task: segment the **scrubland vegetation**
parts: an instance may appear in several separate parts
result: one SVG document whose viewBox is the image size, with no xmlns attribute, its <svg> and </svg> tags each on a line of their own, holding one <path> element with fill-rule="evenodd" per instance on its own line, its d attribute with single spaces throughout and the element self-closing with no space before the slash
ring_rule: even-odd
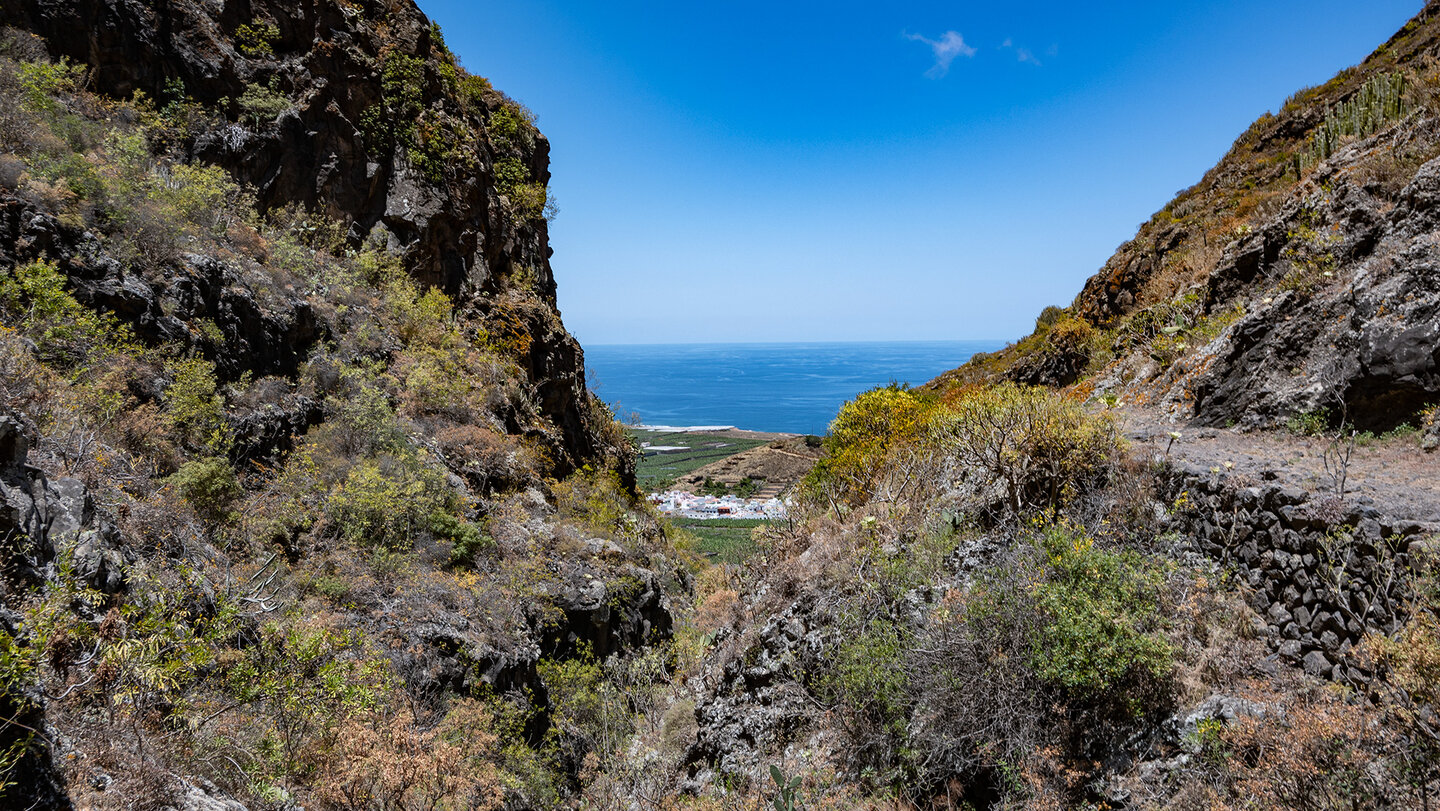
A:
<svg viewBox="0 0 1440 811">
<path fill-rule="evenodd" d="M 1172 468 L 1127 446 L 1097 376 L 1127 357 L 1182 376 L 1198 350 L 1244 319 L 1257 296 L 1318 297 L 1336 282 L 1338 245 L 1319 209 L 1295 210 L 1275 252 L 1286 272 L 1256 277 L 1250 298 L 1207 288 L 1225 251 L 1251 238 L 1265 215 L 1345 148 L 1433 104 L 1434 66 L 1386 61 L 1301 94 L 1240 138 L 1229 165 L 1158 213 L 1074 307 L 1045 310 L 1031 337 L 922 389 L 878 388 L 845 404 L 786 523 L 709 525 L 729 537 L 698 537 L 663 522 L 636 497 L 633 447 L 606 409 L 588 394 L 573 424 L 558 424 L 542 390 L 551 374 L 534 356 L 540 333 L 563 330 L 532 268 L 509 267 L 468 298 L 418 283 L 380 232 L 368 237 L 296 205 L 260 206 L 255 192 L 190 151 L 199 130 L 270 127 L 299 103 L 282 81 L 248 82 L 242 95 L 207 107 L 173 86 L 165 98 L 90 93 L 84 68 L 50 60 L 22 33 L 0 41 L 0 267 L 0 440 L 29 453 L 0 460 L 6 503 L 25 487 L 65 520 L 41 534 L 7 511 L 0 577 L 0 798 L 16 798 L 54 777 L 81 808 L 176 807 L 197 791 L 257 809 L 1254 808 L 1427 807 L 1440 779 L 1434 708 L 1440 688 L 1440 590 L 1429 542 L 1367 541 L 1343 513 L 1312 516 L 1327 532 L 1310 590 L 1340 592 L 1360 560 L 1404 584 L 1367 602 L 1341 665 L 1311 675 L 1270 653 L 1275 630 L 1256 611 L 1257 583 L 1201 553 L 1179 524 L 1205 497 L 1173 489 Z M 433 185 L 480 171 L 475 150 L 487 145 L 496 211 L 540 228 L 551 204 L 532 155 L 539 138 L 529 113 L 459 68 L 434 30 L 428 56 L 385 45 L 375 63 L 380 99 L 357 124 L 367 149 L 398 155 Z M 1361 167 L 1377 193 L 1391 200 L 1440 141 L 1417 138 Z M 234 32 L 239 53 L 267 61 L 284 49 L 280 29 L 257 18 Z M 1296 434 L 1333 430 L 1330 411 L 1289 414 Z M 1398 438 L 1435 433 L 1434 407 L 1413 412 Z M 1394 620 L 1364 625 L 1377 598 Z M 415 95 L 435 75 L 445 99 Z"/>
<path fill-rule="evenodd" d="M 633 703 L 669 673 L 668 629 L 655 627 L 645 649 L 594 654 L 585 639 L 566 643 L 562 592 L 575 577 L 598 578 L 614 613 L 632 612 L 645 589 L 679 590 L 689 571 L 616 471 L 630 471 L 629 446 L 599 401 L 589 403 L 585 426 L 607 450 L 572 470 L 526 376 L 529 328 L 518 316 L 551 318 L 520 279 L 480 312 L 416 284 L 382 243 L 349 244 L 335 224 L 293 207 L 260 212 L 251 193 L 220 168 L 189 160 L 180 147 L 197 118 L 225 117 L 184 98 L 111 100 L 86 91 L 83 67 L 45 60 L 25 35 L 11 32 L 0 49 L 0 187 L 9 208 L 69 230 L 50 239 L 81 238 L 73 260 L 23 259 L 0 265 L 0 390 L 4 411 L 37 440 L 28 457 L 53 481 L 74 477 L 112 525 L 111 580 L 95 576 L 83 539 L 59 546 L 41 578 L 25 567 L 47 556 L 22 535 L 5 537 L 5 603 L 11 614 L 0 629 L 0 690 L 5 695 L 0 782 L 8 792 L 32 790 L 33 758 L 51 758 L 75 800 L 93 807 L 153 807 L 200 779 L 253 808 L 551 808 L 575 793 L 592 760 L 632 735 Z M 285 324 L 306 310 L 322 337 L 286 371 L 283 359 L 257 376 L 231 325 L 195 305 L 212 263 L 224 265 L 234 302 L 253 303 L 255 318 Z M 79 280 L 87 263 L 115 263 L 158 299 L 160 312 L 115 314 L 116 300 Z M 547 201 L 523 168 L 498 178 L 519 216 L 539 216 Z M 534 130 L 522 108 L 509 104 L 492 117 L 489 135 L 504 150 Z M 434 143 L 421 123 L 388 133 L 425 169 Z M 237 102 L 252 127 L 275 116 L 262 87 Z M 460 650 L 431 650 L 411 629 L 449 625 Z M 398 94 L 412 65 L 397 55 L 384 69 Z M 251 28 L 240 47 L 264 52 L 275 35 Z M 516 673 L 482 674 L 511 648 Z M 384 121 L 395 121 L 410 100 L 386 97 Z M 598 539 L 612 549 L 605 562 L 584 550 Z M 268 439 L 254 435 L 267 418 L 281 425 Z M 484 81 L 456 73 L 465 88 Z"/>
<path fill-rule="evenodd" d="M 809 698 L 790 707 L 776 746 L 753 755 L 802 780 L 793 797 L 812 808 L 979 807 L 1419 807 L 1432 791 L 1434 734 L 1422 725 L 1436 681 L 1427 669 L 1434 643 L 1435 573 L 1428 558 L 1417 559 L 1406 621 L 1393 635 L 1374 630 L 1351 658 L 1377 677 L 1366 684 L 1321 683 L 1266 658 L 1265 622 L 1245 604 L 1245 586 L 1214 563 L 1188 552 L 1166 516 L 1184 505 L 1161 503 L 1163 464 L 1131 460 L 1106 413 L 1087 409 L 1071 394 L 1006 385 L 934 392 L 881 389 L 862 395 L 844 408 L 827 440 L 828 457 L 807 482 L 808 507 L 794 532 L 774 527 L 760 535 L 762 563 L 721 583 L 699 580 L 697 623 L 727 616 L 732 633 L 712 652 L 711 673 L 781 656 L 766 680 L 735 676 L 705 694 L 743 699 L 756 685 L 792 680 Z M 761 771 L 697 807 L 750 807 L 783 794 Z M 771 629 L 792 616 L 809 630 L 776 655 Z M 753 699 L 755 712 L 776 699 Z"/>
</svg>

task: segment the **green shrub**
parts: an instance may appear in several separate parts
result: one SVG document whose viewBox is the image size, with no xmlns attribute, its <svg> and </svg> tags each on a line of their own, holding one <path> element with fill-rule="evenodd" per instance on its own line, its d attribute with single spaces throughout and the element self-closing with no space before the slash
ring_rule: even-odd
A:
<svg viewBox="0 0 1440 811">
<path fill-rule="evenodd" d="M 98 313 L 80 304 L 66 289 L 66 280 L 54 263 L 41 260 L 0 270 L 0 316 L 37 344 L 41 360 L 67 369 L 78 370 L 96 365 L 115 355 L 137 355 L 139 349 L 128 327 L 121 324 L 110 313 Z"/>
<path fill-rule="evenodd" d="M 1293 415 L 1286 421 L 1286 427 L 1289 432 L 1297 436 L 1321 436 L 1329 429 L 1331 420 L 1328 409 L 1322 408 Z"/>
<path fill-rule="evenodd" d="M 1054 305 L 1044 307 L 1036 320 L 1035 332 L 1040 332 L 1049 327 L 1066 314 L 1065 309 Z"/>
<path fill-rule="evenodd" d="M 124 224 L 126 215 L 149 196 L 154 180 L 152 173 L 154 163 L 144 131 L 124 132 L 115 129 L 108 136 L 103 150 L 108 159 L 106 177 L 112 215 L 120 218 L 119 224 Z"/>
<path fill-rule="evenodd" d="M 347 394 L 332 398 L 330 419 L 316 432 L 317 439 L 326 444 L 333 445 L 336 452 L 346 456 L 369 456 L 398 453 L 406 446 L 405 436 L 396 422 L 396 416 L 384 391 L 376 386 L 365 383 L 353 383 L 351 378 L 360 376 L 353 373 L 344 376 L 355 388 Z"/>
<path fill-rule="evenodd" d="M 170 483 L 176 486 L 182 496 L 201 516 L 214 521 L 224 520 L 230 516 L 230 507 L 244 492 L 233 469 L 226 458 L 212 457 L 187 462 L 170 479 Z"/>
<path fill-rule="evenodd" d="M 516 151 L 522 148 L 533 148 L 535 129 L 535 116 L 529 109 L 514 101 L 508 99 L 490 117 L 487 123 L 487 129 L 495 146 L 502 151 Z"/>
<path fill-rule="evenodd" d="M 1058 687 L 1073 699 L 1084 701 L 1117 700 L 1136 716 L 1146 711 L 1145 690 L 1126 696 L 1125 691 L 1141 683 L 1154 684 L 1166 678 L 1174 666 L 1174 649 L 1163 634 L 1162 593 L 1165 571 L 1133 552 L 1113 552 L 1099 549 L 1091 538 L 1062 526 L 1050 528 L 1038 537 L 1037 544 L 1046 557 L 1046 580 L 1034 590 L 1035 605 L 1040 621 L 1029 661 L 1042 682 Z"/>
<path fill-rule="evenodd" d="M 242 94 L 237 100 L 242 119 L 254 126 L 260 126 L 273 121 L 293 106 L 290 98 L 275 87 L 273 79 L 270 87 L 254 83 L 247 83 Z"/>
<path fill-rule="evenodd" d="M 540 660 L 538 671 L 550 695 L 553 722 L 559 734 L 560 747 L 567 751 L 573 762 L 580 762 L 589 752 L 605 758 L 620 750 L 634 733 L 636 718 L 631 712 L 625 695 L 587 649 L 582 649 L 576 657 L 565 661 Z"/>
<path fill-rule="evenodd" d="M 257 643 L 244 647 L 242 656 L 232 656 L 216 674 L 234 704 L 252 708 L 252 722 L 244 732 L 257 757 L 246 758 L 244 777 L 254 783 L 256 792 L 264 795 L 267 787 L 279 788 L 314 772 L 315 758 L 348 721 L 358 720 L 382 709 L 392 685 L 386 660 L 369 652 L 360 633 L 282 625 L 274 620 L 258 628 Z"/>
<path fill-rule="evenodd" d="M 443 292 L 435 288 L 423 289 L 407 277 L 395 277 L 384 289 L 385 303 L 395 322 L 396 332 L 407 345 L 419 345 L 441 348 L 456 346 L 463 341 L 455 323 L 452 303 Z"/>
<path fill-rule="evenodd" d="M 539 182 L 518 184 L 510 189 L 507 194 L 517 214 L 526 220 L 553 220 L 556 210 L 545 185 Z"/>
<path fill-rule="evenodd" d="M 494 550 L 496 546 L 494 539 L 482 532 L 481 528 L 442 510 L 431 516 L 430 526 L 436 536 L 449 541 L 452 545 L 450 559 L 452 565 L 463 566 L 473 565 L 478 557 Z"/>
<path fill-rule="evenodd" d="M 244 55 L 252 57 L 268 57 L 274 55 L 274 46 L 280 35 L 278 28 L 272 23 L 241 24 L 236 30 L 235 39 L 238 48 Z"/>
<path fill-rule="evenodd" d="M 58 157 L 38 156 L 31 162 L 32 172 L 53 183 L 61 183 L 80 199 L 93 201 L 98 203 L 104 201 L 107 188 L 104 180 L 93 163 L 82 154 L 70 153 Z"/>
<path fill-rule="evenodd" d="M 351 586 L 349 581 L 342 577 L 322 574 L 311 577 L 308 582 L 308 587 L 315 592 L 336 603 L 342 603 L 351 591 Z"/>
<path fill-rule="evenodd" d="M 178 164 L 169 168 L 156 184 L 149 197 L 166 208 L 165 213 L 185 223 L 199 228 L 201 232 L 216 238 L 224 237 L 230 226 L 243 220 L 252 207 L 246 195 L 225 170 L 215 166 L 199 164 Z"/>
<path fill-rule="evenodd" d="M 340 484 L 329 493 L 325 510 L 332 524 L 343 539 L 355 545 L 393 550 L 409 549 L 421 533 L 436 534 L 435 516 L 448 510 L 450 495 L 443 477 L 415 459 L 392 459 L 366 460 L 355 465 Z"/>
<path fill-rule="evenodd" d="M 407 404 L 421 413 L 434 414 L 444 413 L 464 415 L 467 404 L 466 397 L 470 391 L 473 381 L 462 369 L 458 359 L 453 354 L 431 350 L 418 350 L 406 354 L 410 363 L 406 364 L 404 377 Z"/>
<path fill-rule="evenodd" d="M 903 735 L 910 707 L 909 686 L 906 675 L 905 659 L 913 642 L 909 630 L 888 618 L 871 620 L 859 632 L 840 644 L 834 655 L 831 674 L 824 679 L 823 688 L 830 698 L 844 707 L 847 724 L 853 723 L 894 736 Z"/>
<path fill-rule="evenodd" d="M 1070 768 L 1062 761 L 1076 757 L 1083 765 L 1089 752 L 1112 751 L 1174 708 L 1176 652 L 1166 636 L 1166 616 L 1172 612 L 1166 566 L 1133 552 L 1100 549 L 1083 531 L 1063 524 L 1041 529 L 947 597 L 912 641 L 904 644 L 896 669 L 904 671 L 910 714 L 902 751 L 916 768 L 918 784 L 973 780 L 997 769 L 1016 770 L 1041 762 L 1041 768 Z M 879 680 L 860 683 L 881 695 L 888 688 Z M 1024 793 L 1023 783 L 1001 788 L 1012 795 Z"/>
<path fill-rule="evenodd" d="M 18 66 L 22 106 L 31 112 L 53 115 L 61 110 L 58 95 L 74 91 L 85 69 L 83 65 L 73 65 L 63 58 L 58 62 L 22 62 Z"/>
<path fill-rule="evenodd" d="M 373 152 L 378 153 L 388 152 L 398 145 L 413 146 L 416 125 L 424 109 L 424 62 L 416 57 L 390 50 L 383 58 L 381 70 L 382 101 L 363 112 L 360 121 L 360 128 Z"/>
<path fill-rule="evenodd" d="M 19 718 L 29 716 L 35 705 L 29 695 L 36 680 L 40 651 L 23 640 L 17 639 L 4 629 L 0 629 L 0 703 L 12 723 L 0 724 L 0 799 L 5 798 L 9 789 L 15 785 L 15 769 L 25 757 L 34 738 L 34 732 L 16 722 Z"/>
<path fill-rule="evenodd" d="M 518 215 L 527 219 L 535 219 L 548 216 L 547 210 L 550 205 L 547 188 L 543 183 L 531 182 L 529 169 L 520 159 L 513 157 L 504 157 L 497 160 L 494 165 L 494 173 L 497 191 L 509 200 L 512 210 Z"/>
<path fill-rule="evenodd" d="M 461 99 L 467 108 L 474 110 L 483 109 L 485 95 L 493 90 L 490 82 L 483 77 L 461 72 L 457 78 L 457 88 Z"/>
<path fill-rule="evenodd" d="M 165 393 L 165 417 L 183 444 L 192 449 L 220 455 L 228 452 L 233 440 L 233 432 L 226 418 L 223 399 L 218 393 L 214 364 L 201 358 L 187 358 L 167 363 L 166 370 L 171 382 Z"/>
</svg>

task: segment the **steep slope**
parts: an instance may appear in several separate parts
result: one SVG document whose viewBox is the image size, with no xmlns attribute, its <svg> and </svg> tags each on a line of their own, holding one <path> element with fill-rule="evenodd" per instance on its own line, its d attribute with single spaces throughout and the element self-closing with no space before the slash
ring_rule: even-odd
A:
<svg viewBox="0 0 1440 811">
<path fill-rule="evenodd" d="M 261 212 L 296 206 L 339 224 L 348 246 L 379 240 L 422 285 L 437 287 L 504 331 L 523 332 L 530 338 L 522 359 L 546 417 L 559 428 L 563 462 L 593 455 L 599 447 L 583 423 L 586 404 L 582 353 L 558 322 L 545 216 L 549 145 L 528 111 L 459 68 L 437 28 L 411 3 L 351 2 L 208 4 L 193 2 L 146 3 L 100 0 L 80 4 L 39 0 L 6 4 L 0 22 L 40 35 L 50 56 L 89 66 L 86 87 L 112 98 L 127 98 L 140 91 L 160 105 L 182 105 L 168 147 L 177 157 L 221 166 L 254 192 Z M 517 280 L 535 294 L 535 306 L 496 298 Z"/>
<path fill-rule="evenodd" d="M 1432 4 L 1364 63 L 1257 121 L 1213 170 L 1140 228 L 1067 308 L 1047 308 L 1031 336 L 914 389 L 891 386 L 862 393 L 840 410 L 789 523 L 757 533 L 757 556 L 697 584 L 697 622 L 711 641 L 671 708 L 694 709 L 685 752 L 631 782 L 637 794 L 670 790 L 726 804 L 858 808 L 1429 808 L 1440 773 L 1440 738 L 1432 722 L 1440 702 L 1440 518 L 1432 454 L 1440 390 L 1440 293 L 1434 203 L 1440 166 L 1440 4 Z"/>
<path fill-rule="evenodd" d="M 1048 308 L 1034 333 L 1003 352 L 981 358 L 937 380 L 935 385 L 995 378 L 1079 388 L 1112 401 L 1160 406 L 1174 418 L 1215 426 L 1276 427 L 1299 415 L 1324 412 L 1333 423 L 1345 418 L 1362 428 L 1381 430 L 1422 420 L 1424 407 L 1440 400 L 1440 296 L 1432 234 L 1440 138 L 1440 110 L 1435 89 L 1440 56 L 1440 12 L 1433 3 L 1363 63 L 1319 87 L 1297 92 L 1278 113 L 1257 120 L 1216 167 L 1154 215 L 1088 282 L 1068 309 Z"/>
<path fill-rule="evenodd" d="M 556 311 L 546 232 L 547 145 L 527 110 L 457 65 L 436 30 L 412 3 L 217 4 L 115 2 L 5 4 L 0 27 L 0 806 L 42 808 L 551 808 L 574 797 L 596 740 L 575 717 L 633 661 L 661 662 L 691 570 L 633 493 L 633 450 L 605 407 L 585 389 L 582 353 Z"/>
</svg>

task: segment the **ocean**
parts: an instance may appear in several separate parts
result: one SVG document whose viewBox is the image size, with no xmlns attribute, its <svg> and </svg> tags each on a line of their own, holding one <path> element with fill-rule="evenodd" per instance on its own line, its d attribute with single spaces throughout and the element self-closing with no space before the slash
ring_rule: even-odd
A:
<svg viewBox="0 0 1440 811">
<path fill-rule="evenodd" d="M 966 362 L 973 354 L 997 350 L 1006 344 L 1002 341 L 948 341 L 934 342 L 792 343 L 635 345 L 594 345 L 585 347 L 586 362 L 598 395 L 609 404 L 623 422 L 636 414 L 644 425 L 684 426 L 728 426 L 757 431 L 823 434 L 843 403 L 861 392 L 893 382 L 919 385 Z"/>
</svg>

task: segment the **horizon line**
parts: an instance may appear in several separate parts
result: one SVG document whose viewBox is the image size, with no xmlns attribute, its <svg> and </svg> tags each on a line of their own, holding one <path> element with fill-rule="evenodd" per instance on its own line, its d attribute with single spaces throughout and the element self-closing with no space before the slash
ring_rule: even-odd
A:
<svg viewBox="0 0 1440 811">
<path fill-rule="evenodd" d="M 592 347 L 671 346 L 720 346 L 743 345 L 809 345 L 832 344 L 931 344 L 954 343 L 998 343 L 1002 345 L 1014 344 L 1017 339 L 988 338 L 949 338 L 945 339 L 861 339 L 839 340 L 759 340 L 752 341 L 738 340 L 706 341 L 645 341 L 624 343 L 612 342 L 591 342 L 579 341 L 582 349 Z"/>
</svg>

